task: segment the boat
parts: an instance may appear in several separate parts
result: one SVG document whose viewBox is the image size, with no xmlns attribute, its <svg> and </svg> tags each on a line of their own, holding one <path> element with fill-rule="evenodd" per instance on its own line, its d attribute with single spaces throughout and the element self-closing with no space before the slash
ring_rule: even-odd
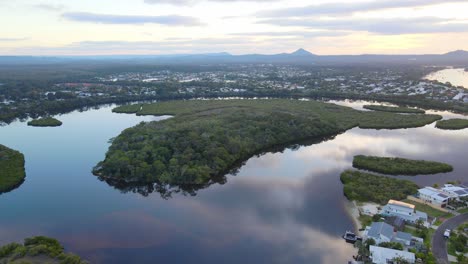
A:
<svg viewBox="0 0 468 264">
<path fill-rule="evenodd" d="M 353 244 L 357 242 L 355 241 L 362 240 L 362 238 L 358 236 L 354 233 L 350 231 L 346 231 L 344 235 L 343 234 L 343 239 L 345 239 L 345 241 L 349 243 L 353 243 Z"/>
</svg>

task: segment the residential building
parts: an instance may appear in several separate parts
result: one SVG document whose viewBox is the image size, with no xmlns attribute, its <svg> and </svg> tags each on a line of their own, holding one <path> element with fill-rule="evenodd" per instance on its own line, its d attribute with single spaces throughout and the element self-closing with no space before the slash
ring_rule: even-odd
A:
<svg viewBox="0 0 468 264">
<path fill-rule="evenodd" d="M 418 192 L 418 197 L 422 200 L 427 203 L 429 203 L 445 208 L 448 204 L 450 197 L 441 190 L 436 189 L 432 187 L 424 187 L 426 188 L 419 189 Z"/>
<path fill-rule="evenodd" d="M 363 235 L 365 240 L 373 238 L 377 245 L 384 242 L 397 242 L 405 246 L 411 246 L 413 239 L 417 240 L 417 238 L 413 238 L 411 234 L 399 231 L 394 232 L 394 227 L 384 222 L 373 222 L 370 226 L 366 227 L 365 232 L 364 230 Z"/>
<path fill-rule="evenodd" d="M 391 249 L 374 246 L 370 246 L 370 258 L 372 259 L 372 263 L 375 264 L 388 264 L 393 262 L 391 261 L 397 258 L 402 258 L 409 262 L 407 263 L 414 264 L 415 262 L 415 254 L 410 252 L 402 251 Z"/>
<path fill-rule="evenodd" d="M 390 225 L 386 223 L 382 222 L 373 222 L 370 227 L 366 228 L 365 234 L 365 238 L 366 240 L 371 238 L 375 241 L 377 245 L 383 242 L 389 242 L 392 240 L 394 232 L 394 228 Z"/>
<path fill-rule="evenodd" d="M 405 246 L 410 246 L 413 238 L 411 234 L 403 232 L 398 231 L 393 237 L 392 240 L 393 242 L 397 242 L 400 243 Z"/>
<path fill-rule="evenodd" d="M 427 222 L 428 218 L 427 214 L 426 213 L 415 210 L 415 206 L 411 204 L 393 200 L 390 200 L 387 205 L 384 206 L 381 211 L 381 215 L 386 216 L 396 216 L 401 218 L 405 220 L 406 222 L 415 223 L 419 220 L 421 220 L 425 223 Z"/>
<path fill-rule="evenodd" d="M 456 199 L 460 199 L 466 197 L 468 197 L 468 188 L 463 186 L 457 186 L 450 184 L 445 184 L 443 188 L 441 189 L 443 192 Z"/>
</svg>

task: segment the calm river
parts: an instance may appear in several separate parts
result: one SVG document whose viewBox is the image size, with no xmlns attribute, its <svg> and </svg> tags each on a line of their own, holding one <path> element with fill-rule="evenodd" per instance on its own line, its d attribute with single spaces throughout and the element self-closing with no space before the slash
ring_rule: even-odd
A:
<svg viewBox="0 0 468 264">
<path fill-rule="evenodd" d="M 442 83 L 450 82 L 452 85 L 457 86 L 462 86 L 467 89 L 468 89 L 468 71 L 465 71 L 465 69 L 445 69 L 440 71 L 434 72 L 424 77 L 425 79 L 438 81 Z"/>
<path fill-rule="evenodd" d="M 286 150 L 281 153 L 271 153 L 252 158 L 242 167 L 237 175 L 229 175 L 225 184 L 216 184 L 199 191 L 195 197 L 176 194 L 165 201 L 156 192 L 146 197 L 136 193 L 124 193 L 99 180 L 91 174 L 92 167 L 103 158 L 109 146 L 108 140 L 116 136 L 124 129 L 143 121 L 157 120 L 162 118 L 117 114 L 111 113 L 110 107 L 58 116 L 65 125 L 57 128 L 33 128 L 20 121 L 0 128 L 0 143 L 23 152 L 26 158 L 27 181 L 16 190 L 0 195 L 0 245 L 35 235 L 44 235 L 58 238 L 69 251 L 79 254 L 93 263 L 322 263 L 330 264 L 346 263 L 356 251 L 339 237 L 344 231 L 353 229 L 353 222 L 347 213 L 339 173 L 351 166 L 352 157 L 357 154 L 368 154 L 433 160 L 451 163 L 455 169 L 451 174 L 411 177 L 421 186 L 453 180 L 468 181 L 468 130 L 446 131 L 436 129 L 433 124 L 421 128 L 394 130 L 364 130 L 355 128 L 319 144 Z M 338 102 L 358 109 L 364 102 Z"/>
</svg>

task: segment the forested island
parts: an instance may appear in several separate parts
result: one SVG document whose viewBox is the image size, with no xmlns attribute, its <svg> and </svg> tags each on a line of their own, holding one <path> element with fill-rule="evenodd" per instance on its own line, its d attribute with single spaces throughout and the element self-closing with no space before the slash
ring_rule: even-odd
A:
<svg viewBox="0 0 468 264">
<path fill-rule="evenodd" d="M 62 125 L 62 122 L 52 117 L 46 117 L 44 118 L 37 119 L 27 122 L 28 126 L 43 127 L 57 127 Z"/>
<path fill-rule="evenodd" d="M 69 253 L 65 253 L 62 245 L 55 239 L 41 236 L 24 239 L 24 244 L 12 243 L 0 247 L 0 263 L 16 263 L 20 264 L 37 263 L 48 263 L 71 264 L 85 264 L 89 263 L 83 260 L 79 256 Z"/>
<path fill-rule="evenodd" d="M 440 129 L 452 130 L 456 130 L 468 128 L 468 119 L 451 119 L 447 120 L 443 120 L 439 121 L 436 123 L 436 127 Z"/>
<path fill-rule="evenodd" d="M 140 115 L 173 115 L 173 118 L 158 122 L 143 123 L 123 131 L 113 142 L 104 160 L 95 167 L 93 172 L 102 179 L 109 179 L 126 183 L 161 183 L 173 186 L 196 184 L 201 185 L 205 184 L 213 178 L 224 174 L 240 163 L 255 155 L 276 146 L 286 147 L 296 142 L 314 138 L 321 138 L 338 134 L 356 126 L 363 128 L 380 128 L 391 129 L 423 126 L 440 119 L 439 115 L 403 115 L 391 113 L 358 111 L 350 108 L 322 102 L 279 99 L 267 100 L 207 100 L 175 101 L 141 105 L 132 105 L 115 108 L 115 112 L 136 113 Z"/>
<path fill-rule="evenodd" d="M 25 174 L 25 170 L 24 166 L 25 164 L 24 155 L 19 152 L 6 147 L 0 144 L 0 194 L 6 192 L 13 190 L 24 182 Z"/>
<path fill-rule="evenodd" d="M 412 108 L 404 107 L 393 107 L 381 105 L 365 105 L 362 107 L 369 110 L 378 111 L 388 112 L 399 113 L 420 114 L 424 114 L 425 112 L 424 110 Z"/>
<path fill-rule="evenodd" d="M 347 170 L 341 174 L 340 178 L 344 186 L 344 194 L 348 199 L 363 202 L 373 202 L 381 204 L 386 204 L 390 199 L 399 200 L 405 199 L 409 195 L 417 193 L 418 187 L 416 184 L 408 180 L 403 180 L 382 176 L 351 170 Z"/>
<path fill-rule="evenodd" d="M 453 167 L 451 165 L 443 163 L 431 161 L 417 160 L 413 160 L 395 157 L 382 157 L 358 155 L 354 157 L 353 162 L 353 167 L 358 169 L 362 169 L 370 171 L 375 172 L 391 175 L 407 175 L 411 176 L 433 174 L 450 172 L 453 171 Z"/>
</svg>

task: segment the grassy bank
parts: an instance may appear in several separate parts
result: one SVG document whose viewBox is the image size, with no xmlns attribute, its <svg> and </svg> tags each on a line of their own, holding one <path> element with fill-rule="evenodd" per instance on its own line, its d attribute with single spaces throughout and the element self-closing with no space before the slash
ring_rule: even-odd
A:
<svg viewBox="0 0 468 264">
<path fill-rule="evenodd" d="M 399 113 L 418 114 L 424 114 L 425 112 L 424 110 L 412 108 L 402 107 L 394 107 L 379 105 L 364 105 L 363 108 L 370 110 L 377 111 L 390 112 L 395 113 Z"/>
<path fill-rule="evenodd" d="M 419 187 L 414 183 L 410 181 L 397 179 L 351 170 L 347 170 L 341 174 L 340 178 L 344 186 L 344 194 L 348 199 L 363 202 L 373 202 L 381 204 L 386 204 L 390 199 L 399 200 L 405 199 L 408 195 L 416 193 Z"/>
<path fill-rule="evenodd" d="M 358 169 L 362 169 L 385 174 L 392 175 L 417 175 L 434 174 L 453 171 L 453 167 L 448 164 L 431 161 L 405 159 L 401 158 L 367 156 L 359 155 L 354 157 L 353 162 L 353 167 Z"/>
<path fill-rule="evenodd" d="M 448 218 L 453 217 L 453 215 L 449 213 L 444 212 L 440 210 L 438 210 L 430 206 L 420 203 L 408 199 L 404 199 L 403 202 L 409 203 L 415 205 L 415 209 L 419 211 L 421 211 L 427 213 L 428 215 L 429 216 L 433 218 L 437 217 L 438 218 L 443 218 L 447 219 Z"/>
<path fill-rule="evenodd" d="M 15 188 L 21 184 L 24 180 L 25 176 L 25 172 L 24 163 L 25 165 L 24 155 L 17 151 L 8 148 L 0 144 L 0 193 L 9 191 Z"/>
<path fill-rule="evenodd" d="M 423 126 L 442 118 L 437 115 L 403 115 L 380 112 L 366 112 L 322 102 L 279 99 L 264 100 L 177 101 L 143 105 L 137 112 L 138 115 L 173 115 L 173 118 L 158 122 L 143 123 L 122 132 L 113 142 L 104 161 L 96 166 L 94 173 L 103 177 L 130 182 L 159 182 L 171 184 L 205 184 L 211 177 L 222 175 L 231 169 L 233 165 L 246 160 L 256 154 L 276 146 L 287 146 L 300 141 L 315 138 L 321 138 L 336 134 L 357 126 L 364 128 L 386 128 L 390 129 Z M 123 106 L 114 110 L 118 112 L 133 112 L 138 108 L 134 106 Z"/>
<path fill-rule="evenodd" d="M 13 243 L 0 247 L 0 263 L 49 263 L 72 264 L 83 264 L 87 263 L 77 256 L 69 253 L 65 253 L 62 245 L 55 239 L 40 236 L 25 239 L 23 244 Z"/>
<path fill-rule="evenodd" d="M 436 123 L 436 127 L 440 129 L 452 130 L 456 130 L 468 128 L 468 120 L 466 119 L 451 119 L 449 120 L 443 120 L 439 121 Z"/>
<path fill-rule="evenodd" d="M 37 119 L 27 122 L 28 126 L 43 127 L 57 127 L 62 125 L 62 122 L 54 118 L 50 117 L 46 117 L 46 118 Z"/>
</svg>

